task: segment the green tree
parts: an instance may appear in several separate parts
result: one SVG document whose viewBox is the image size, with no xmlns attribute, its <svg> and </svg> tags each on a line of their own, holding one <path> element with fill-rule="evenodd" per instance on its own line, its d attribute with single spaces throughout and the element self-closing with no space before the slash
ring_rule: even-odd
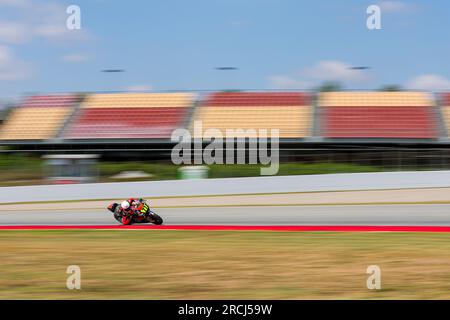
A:
<svg viewBox="0 0 450 320">
<path fill-rule="evenodd" d="M 401 91 L 403 90 L 401 86 L 399 85 L 392 84 L 390 85 L 385 85 L 380 88 L 379 91 L 396 92 Z"/>
<path fill-rule="evenodd" d="M 329 92 L 338 91 L 342 91 L 342 86 L 340 82 L 336 81 L 329 81 L 322 84 L 318 87 L 317 91 L 322 92 Z"/>
</svg>

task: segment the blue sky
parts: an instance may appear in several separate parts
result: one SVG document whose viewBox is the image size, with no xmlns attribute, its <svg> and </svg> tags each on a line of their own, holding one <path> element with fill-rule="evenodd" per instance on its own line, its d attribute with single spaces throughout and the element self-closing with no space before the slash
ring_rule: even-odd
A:
<svg viewBox="0 0 450 320">
<path fill-rule="evenodd" d="M 0 97 L 17 95 L 33 92 L 107 91 L 128 90 L 213 90 L 230 88 L 253 89 L 310 89 L 326 81 L 340 81 L 348 89 L 372 89 L 387 84 L 398 84 L 408 88 L 435 90 L 450 90 L 450 2 L 444 0 L 424 1 L 328 0 L 312 1 L 290 0 L 128 0 L 80 0 L 64 1 L 42 0 L 0 0 Z M 72 3 L 81 8 L 81 30 L 66 30 L 66 9 Z M 381 30 L 368 30 L 366 26 L 366 8 L 373 3 L 381 8 Z M 124 73 L 107 74 L 99 71 L 111 68 L 126 69 Z M 235 71 L 219 71 L 214 68 L 219 66 L 232 66 L 240 68 Z M 353 66 L 371 66 L 367 71 L 349 70 Z"/>
</svg>

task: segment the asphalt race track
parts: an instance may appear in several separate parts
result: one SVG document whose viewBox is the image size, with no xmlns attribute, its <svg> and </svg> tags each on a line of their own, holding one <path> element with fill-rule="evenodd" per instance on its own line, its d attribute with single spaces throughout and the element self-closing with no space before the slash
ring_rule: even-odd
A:
<svg viewBox="0 0 450 320">
<path fill-rule="evenodd" d="M 342 205 L 310 206 L 265 206 L 241 207 L 163 208 L 154 209 L 163 217 L 166 225 L 273 225 L 283 225 L 287 226 L 294 225 L 356 225 L 379 226 L 387 225 L 396 226 L 450 226 L 450 204 L 426 204 L 420 205 Z M 6 226 L 33 225 L 117 225 L 110 212 L 105 209 L 97 209 L 81 210 L 77 209 L 67 210 L 49 211 L 0 211 L 0 225 Z"/>
</svg>

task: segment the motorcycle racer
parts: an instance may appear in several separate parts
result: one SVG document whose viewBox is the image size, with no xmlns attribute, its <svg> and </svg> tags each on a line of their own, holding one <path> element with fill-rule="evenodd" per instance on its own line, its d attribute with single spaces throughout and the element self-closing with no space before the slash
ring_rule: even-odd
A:
<svg viewBox="0 0 450 320">
<path fill-rule="evenodd" d="M 163 223 L 163 219 L 159 215 L 152 211 L 151 211 L 147 201 L 141 198 L 130 198 L 119 203 L 115 202 L 106 207 L 109 211 L 113 213 L 116 220 L 124 225 L 130 225 L 136 223 L 151 223 L 156 225 L 160 225 Z"/>
<path fill-rule="evenodd" d="M 132 220 L 132 215 L 135 214 L 142 216 L 143 214 L 139 211 L 141 206 L 144 201 L 142 198 L 129 198 L 129 199 L 122 202 L 119 209 L 122 216 L 122 224 L 127 225 L 131 224 Z"/>
</svg>

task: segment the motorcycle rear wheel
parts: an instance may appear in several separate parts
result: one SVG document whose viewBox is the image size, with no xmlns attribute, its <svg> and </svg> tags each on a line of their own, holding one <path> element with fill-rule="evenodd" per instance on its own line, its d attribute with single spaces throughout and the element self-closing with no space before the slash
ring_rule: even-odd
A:
<svg viewBox="0 0 450 320">
<path fill-rule="evenodd" d="M 162 217 L 161 217 L 157 214 L 151 211 L 150 213 L 151 213 L 149 217 L 150 218 L 150 222 L 156 225 L 160 225 L 163 224 L 163 220 Z"/>
</svg>

